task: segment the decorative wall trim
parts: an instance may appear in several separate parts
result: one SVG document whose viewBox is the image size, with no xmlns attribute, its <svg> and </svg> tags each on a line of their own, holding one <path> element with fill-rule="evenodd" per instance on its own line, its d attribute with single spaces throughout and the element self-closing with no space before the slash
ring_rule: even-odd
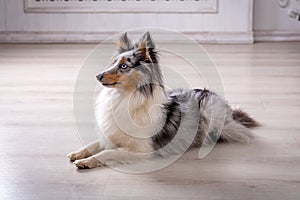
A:
<svg viewBox="0 0 300 200">
<path fill-rule="evenodd" d="M 0 32 L 0 43 L 98 43 L 112 36 L 115 32 L 95 32 L 91 33 L 85 32 Z M 186 35 L 199 42 L 204 43 L 253 43 L 253 32 L 185 32 Z M 167 43 L 170 42 L 174 43 L 175 42 L 180 43 L 181 41 L 172 39 L 165 35 L 159 35 L 157 40 L 159 40 Z"/>
<path fill-rule="evenodd" d="M 218 8 L 218 0 L 24 0 L 25 12 L 52 13 L 70 12 L 81 13 L 95 13 L 99 12 L 104 13 L 109 13 L 113 12 L 122 13 L 216 13 Z"/>
<path fill-rule="evenodd" d="M 277 41 L 300 41 L 300 32 L 298 31 L 255 31 L 254 33 L 254 37 L 255 41 L 261 42 L 265 42 L 270 41 L 270 42 Z"/>
</svg>

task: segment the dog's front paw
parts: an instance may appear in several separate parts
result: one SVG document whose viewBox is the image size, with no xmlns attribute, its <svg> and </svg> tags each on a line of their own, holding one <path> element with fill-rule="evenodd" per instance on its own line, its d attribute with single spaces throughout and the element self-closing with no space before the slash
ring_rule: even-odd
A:
<svg viewBox="0 0 300 200">
<path fill-rule="evenodd" d="M 68 154 L 67 157 L 68 158 L 69 158 L 71 162 L 72 160 L 72 162 L 76 160 L 81 159 L 79 154 L 76 152 L 72 152 Z"/>
<path fill-rule="evenodd" d="M 97 167 L 101 165 L 101 163 L 95 158 L 91 157 L 89 158 L 78 160 L 77 160 L 73 163 L 78 167 L 76 168 L 83 169 L 89 169 Z"/>
<path fill-rule="evenodd" d="M 74 162 L 73 161 L 85 158 L 91 155 L 87 150 L 82 150 L 78 152 L 72 152 L 66 156 L 70 159 L 70 161 Z"/>
</svg>

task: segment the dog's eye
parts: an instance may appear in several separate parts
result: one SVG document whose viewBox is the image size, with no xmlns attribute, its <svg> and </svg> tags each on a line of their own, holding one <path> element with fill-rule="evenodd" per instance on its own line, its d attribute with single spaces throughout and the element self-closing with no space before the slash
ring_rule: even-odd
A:
<svg viewBox="0 0 300 200">
<path fill-rule="evenodd" d="M 128 66 L 124 63 L 120 65 L 121 70 L 122 69 L 126 69 Z"/>
</svg>

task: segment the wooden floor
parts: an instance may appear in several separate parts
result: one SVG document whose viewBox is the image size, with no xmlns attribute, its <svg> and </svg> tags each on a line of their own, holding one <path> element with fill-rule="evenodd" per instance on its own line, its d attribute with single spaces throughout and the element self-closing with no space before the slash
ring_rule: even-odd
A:
<svg viewBox="0 0 300 200">
<path fill-rule="evenodd" d="M 259 43 L 254 45 L 204 45 L 209 54 L 216 64 L 223 80 L 227 99 L 234 105 L 240 104 L 264 126 L 255 130 L 256 140 L 249 145 L 231 144 L 219 144 L 204 160 L 197 159 L 198 150 L 189 152 L 172 165 L 156 172 L 138 175 L 119 172 L 109 168 L 100 168 L 83 171 L 77 170 L 65 157 L 67 153 L 82 146 L 75 130 L 72 107 L 72 99 L 75 80 L 82 63 L 94 45 L 0 45 L 0 186 L 0 199 L 10 199 L 112 199 L 220 199 L 237 200 L 264 199 L 293 200 L 300 199 L 300 49 L 300 43 Z M 188 50 L 187 46 L 181 45 Z"/>
</svg>

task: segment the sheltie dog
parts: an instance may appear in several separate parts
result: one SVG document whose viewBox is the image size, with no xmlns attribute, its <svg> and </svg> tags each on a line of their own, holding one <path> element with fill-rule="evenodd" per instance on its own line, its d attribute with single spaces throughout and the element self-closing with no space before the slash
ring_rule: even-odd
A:
<svg viewBox="0 0 300 200">
<path fill-rule="evenodd" d="M 97 98 L 96 111 L 96 117 L 98 124 L 102 131 L 98 140 L 68 155 L 69 159 L 80 169 L 93 168 L 103 165 L 128 164 L 145 159 L 153 158 L 155 155 L 168 156 L 181 153 L 190 148 L 205 145 L 210 142 L 235 142 L 248 143 L 253 137 L 249 129 L 260 125 L 240 109 L 232 109 L 224 99 L 211 91 L 204 89 L 179 89 L 167 91 L 164 86 L 162 74 L 159 64 L 157 49 L 148 31 L 136 43 L 129 40 L 126 33 L 121 36 L 118 42 L 119 54 L 113 61 L 108 69 L 96 76 L 97 79 L 104 87 Z"/>
</svg>

